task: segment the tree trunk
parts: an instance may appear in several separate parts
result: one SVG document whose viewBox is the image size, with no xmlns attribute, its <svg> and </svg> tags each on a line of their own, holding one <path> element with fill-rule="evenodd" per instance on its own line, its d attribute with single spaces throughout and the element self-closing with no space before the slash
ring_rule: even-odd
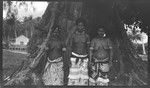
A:
<svg viewBox="0 0 150 88">
<path fill-rule="evenodd" d="M 146 66 L 144 62 L 140 58 L 136 52 L 136 51 L 133 46 L 133 45 L 127 36 L 127 35 L 123 27 L 123 24 L 121 22 L 121 18 L 120 20 L 119 15 L 117 11 L 120 11 L 116 9 L 118 8 L 115 8 L 116 13 L 116 17 L 118 18 L 113 17 L 115 18 L 114 22 L 118 23 L 118 26 L 120 28 L 119 30 L 121 31 L 122 39 L 120 42 L 120 46 L 121 44 L 120 49 L 122 54 L 124 54 L 123 60 L 124 66 L 124 72 L 130 75 L 128 76 L 130 77 L 131 75 L 129 74 L 135 73 L 136 73 L 136 78 L 135 76 L 130 80 L 134 80 L 135 79 L 140 81 L 142 83 L 138 85 L 144 85 L 146 84 L 143 79 L 144 78 L 146 78 L 146 71 L 145 73 L 146 69 Z M 143 75 L 143 77 L 140 76 Z M 122 25 L 122 27 L 120 26 Z M 118 22 L 117 21 L 118 19 Z M 117 27 L 117 24 L 116 25 Z"/>
</svg>

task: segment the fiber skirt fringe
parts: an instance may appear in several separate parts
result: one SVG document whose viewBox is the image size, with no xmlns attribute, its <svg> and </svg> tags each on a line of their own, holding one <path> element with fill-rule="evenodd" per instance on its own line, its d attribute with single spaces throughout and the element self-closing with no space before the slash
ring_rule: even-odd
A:
<svg viewBox="0 0 150 88">
<path fill-rule="evenodd" d="M 87 64 L 88 66 L 88 60 L 87 55 L 80 55 L 72 52 L 72 55 L 74 55 L 70 58 L 71 62 L 71 66 L 69 70 L 69 74 L 68 79 L 69 77 L 68 85 L 88 85 L 88 78 L 89 80 L 88 71 Z M 78 60 L 78 61 L 75 60 L 79 59 Z"/>
<path fill-rule="evenodd" d="M 63 85 L 63 76 L 64 78 L 63 66 L 62 57 L 61 57 L 57 58 L 57 59 L 52 61 L 48 59 L 48 61 L 45 67 L 45 69 L 44 74 L 42 78 L 45 85 Z"/>
<path fill-rule="evenodd" d="M 108 86 L 109 80 L 110 79 L 102 77 L 102 72 L 107 72 L 105 73 L 109 72 L 109 65 L 108 61 L 103 62 L 95 63 L 96 64 L 92 66 L 91 69 L 92 72 L 91 72 L 89 80 L 89 85 L 94 85 L 92 86 L 97 85 L 104 86 Z"/>
</svg>

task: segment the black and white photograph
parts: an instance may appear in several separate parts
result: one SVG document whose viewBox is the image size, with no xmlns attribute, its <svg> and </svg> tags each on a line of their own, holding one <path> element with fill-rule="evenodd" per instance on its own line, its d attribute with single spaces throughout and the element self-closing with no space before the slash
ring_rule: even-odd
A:
<svg viewBox="0 0 150 88">
<path fill-rule="evenodd" d="M 2 80 L 1 85 L 6 86 L 39 86 L 37 87 L 42 88 L 45 86 L 80 87 L 97 87 L 126 86 L 148 86 L 148 30 L 150 30 L 150 18 L 148 14 L 150 6 L 150 0 L 69 0 L 60 0 L 38 1 L 9 1 L 2 1 L 2 15 L 3 17 L 2 26 Z"/>
</svg>

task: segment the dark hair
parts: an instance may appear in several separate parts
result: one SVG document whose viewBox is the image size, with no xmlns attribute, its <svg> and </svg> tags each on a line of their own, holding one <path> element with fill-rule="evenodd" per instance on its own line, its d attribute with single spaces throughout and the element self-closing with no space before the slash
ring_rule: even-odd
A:
<svg viewBox="0 0 150 88">
<path fill-rule="evenodd" d="M 61 41 L 64 37 L 64 30 L 60 27 L 62 26 L 56 25 L 55 24 L 52 28 L 52 33 L 51 31 L 52 35 L 56 29 L 57 28 L 58 28 L 57 33 L 58 31 L 58 37 Z"/>
<path fill-rule="evenodd" d="M 60 37 L 61 31 L 61 27 L 58 25 L 54 25 L 52 28 L 51 34 L 52 32 L 52 35 L 57 28 L 58 28 L 57 32 L 59 35 Z"/>
<path fill-rule="evenodd" d="M 98 32 L 101 27 L 105 33 L 106 32 L 105 27 L 102 25 L 97 25 L 96 29 L 97 29 Z"/>
<path fill-rule="evenodd" d="M 96 27 L 97 29 L 101 28 L 105 29 L 106 28 L 102 25 L 97 25 Z"/>
<path fill-rule="evenodd" d="M 76 25 L 78 25 L 78 23 L 83 23 L 85 26 L 86 22 L 85 19 L 81 18 L 78 18 L 76 21 Z"/>
</svg>

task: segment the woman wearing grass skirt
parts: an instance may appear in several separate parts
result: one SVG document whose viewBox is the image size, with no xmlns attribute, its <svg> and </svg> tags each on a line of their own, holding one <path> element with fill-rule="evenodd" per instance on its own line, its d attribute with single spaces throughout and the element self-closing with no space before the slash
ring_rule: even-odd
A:
<svg viewBox="0 0 150 88">
<path fill-rule="evenodd" d="M 112 64 L 112 54 L 113 56 L 112 48 L 112 44 L 110 40 L 111 39 L 106 38 L 106 36 L 105 32 L 103 28 L 99 27 L 98 32 L 98 37 L 93 39 L 91 43 L 91 48 L 90 46 L 91 54 L 90 52 L 91 61 L 90 59 L 91 66 L 90 64 L 91 68 L 91 72 L 89 82 L 90 85 L 94 85 L 107 86 L 109 82 L 109 80 L 108 73 L 110 68 Z"/>
<path fill-rule="evenodd" d="M 61 28 L 57 27 L 52 31 L 52 35 L 49 42 L 48 46 L 49 50 L 48 48 L 48 53 L 47 62 L 45 66 L 44 73 L 42 79 L 43 79 L 43 83 L 46 85 L 63 85 L 64 75 L 63 66 L 63 62 L 62 59 L 63 61 L 62 55 L 64 50 L 65 52 L 65 48 L 63 48 L 64 45 L 61 39 L 60 33 L 60 29 Z"/>
<path fill-rule="evenodd" d="M 71 46 L 72 50 L 70 59 L 71 65 L 69 70 L 69 74 L 68 79 L 69 77 L 68 84 L 69 85 L 88 85 L 88 78 L 89 80 L 88 73 L 88 48 L 89 50 L 88 44 L 90 44 L 89 37 L 86 33 L 85 30 L 85 23 L 84 25 L 85 21 L 84 20 L 80 18 L 80 20 L 79 18 L 76 22 L 77 26 L 77 30 L 75 32 L 72 36 L 70 40 L 71 44 Z"/>
</svg>

